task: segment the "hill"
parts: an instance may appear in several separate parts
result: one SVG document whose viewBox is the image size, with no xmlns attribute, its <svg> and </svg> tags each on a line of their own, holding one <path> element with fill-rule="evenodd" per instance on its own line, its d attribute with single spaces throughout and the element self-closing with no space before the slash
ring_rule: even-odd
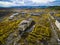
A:
<svg viewBox="0 0 60 45">
<path fill-rule="evenodd" d="M 60 6 L 49 6 L 48 8 L 56 10 L 60 10 Z"/>
</svg>

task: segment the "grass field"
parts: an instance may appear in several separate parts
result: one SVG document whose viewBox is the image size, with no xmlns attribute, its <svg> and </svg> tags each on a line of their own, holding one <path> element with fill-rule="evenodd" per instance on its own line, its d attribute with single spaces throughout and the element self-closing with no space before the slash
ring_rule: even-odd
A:
<svg viewBox="0 0 60 45">
<path fill-rule="evenodd" d="M 0 43 L 2 45 L 6 43 L 5 41 L 6 41 L 7 37 L 9 37 L 10 34 L 13 32 L 14 32 L 14 31 L 17 32 L 18 29 L 18 25 L 22 20 L 25 20 L 25 19 L 32 18 L 35 21 L 35 28 L 32 30 L 32 32 L 29 32 L 29 33 L 25 32 L 25 36 L 22 37 L 21 40 L 18 42 L 21 43 L 21 45 L 27 45 L 25 44 L 24 40 L 26 40 L 29 45 L 37 45 L 37 44 L 40 44 L 41 45 L 41 41 L 43 42 L 45 40 L 45 41 L 49 41 L 51 37 L 51 26 L 50 26 L 50 22 L 49 22 L 48 18 L 50 14 L 50 12 L 54 12 L 55 10 L 50 10 L 50 9 L 32 9 L 31 11 L 29 8 L 28 10 L 22 9 L 22 10 L 15 11 L 18 12 L 19 14 L 18 16 L 14 17 L 12 20 L 9 20 L 9 18 L 11 15 L 15 13 L 13 10 L 13 13 L 12 12 L 6 12 L 6 10 L 5 11 L 2 11 L 3 12 L 3 16 L 1 15 L 2 18 L 4 19 L 2 21 L 0 21 Z M 59 12 L 59 13 L 54 14 L 54 16 L 57 16 L 60 17 L 60 12 L 59 11 L 60 11 L 60 10 L 57 10 L 57 12 Z M 42 12 L 42 14 L 39 15 L 37 14 L 38 16 L 35 15 L 31 15 L 30 13 L 41 13 Z M 24 16 L 22 16 L 22 14 L 20 14 L 20 12 L 26 12 L 26 14 L 24 14 Z M 4 16 L 4 12 L 6 12 L 6 16 Z M 37 43 L 40 42 L 40 43 Z M 1 12 L 1 10 L 0 11 Z M 27 36 L 25 37 L 25 36 Z M 4 17 L 4 18 L 3 17 Z M 8 42 L 7 43 L 8 43 Z M 13 45 L 13 44 L 12 45 Z"/>
</svg>

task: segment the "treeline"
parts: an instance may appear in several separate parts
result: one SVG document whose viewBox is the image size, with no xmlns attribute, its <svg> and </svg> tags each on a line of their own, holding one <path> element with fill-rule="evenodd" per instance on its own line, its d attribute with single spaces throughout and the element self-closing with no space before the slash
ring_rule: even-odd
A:
<svg viewBox="0 0 60 45">
<path fill-rule="evenodd" d="M 60 6 L 51 6 L 47 8 L 55 10 L 60 10 Z"/>
</svg>

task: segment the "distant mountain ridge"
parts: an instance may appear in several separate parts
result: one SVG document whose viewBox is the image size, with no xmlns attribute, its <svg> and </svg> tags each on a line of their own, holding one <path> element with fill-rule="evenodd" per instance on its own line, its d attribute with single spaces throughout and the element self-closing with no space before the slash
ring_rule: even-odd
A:
<svg viewBox="0 0 60 45">
<path fill-rule="evenodd" d="M 20 9 L 29 8 L 27 9 L 36 8 L 47 8 L 49 6 L 16 6 L 14 7 L 0 7 L 0 9 L 5 8 L 22 8 Z"/>
<path fill-rule="evenodd" d="M 17 6 L 13 7 L 0 7 L 0 9 L 31 9 L 36 8 L 40 8 L 45 9 L 43 8 L 55 9 L 59 9 L 60 11 L 60 6 Z"/>
</svg>

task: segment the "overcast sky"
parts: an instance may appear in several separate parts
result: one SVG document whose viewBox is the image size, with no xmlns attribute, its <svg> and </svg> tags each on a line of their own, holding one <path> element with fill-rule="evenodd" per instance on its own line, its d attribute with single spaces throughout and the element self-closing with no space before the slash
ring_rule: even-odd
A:
<svg viewBox="0 0 60 45">
<path fill-rule="evenodd" d="M 19 6 L 60 6 L 60 0 L 0 0 L 0 7 L 6 7 Z"/>
</svg>

